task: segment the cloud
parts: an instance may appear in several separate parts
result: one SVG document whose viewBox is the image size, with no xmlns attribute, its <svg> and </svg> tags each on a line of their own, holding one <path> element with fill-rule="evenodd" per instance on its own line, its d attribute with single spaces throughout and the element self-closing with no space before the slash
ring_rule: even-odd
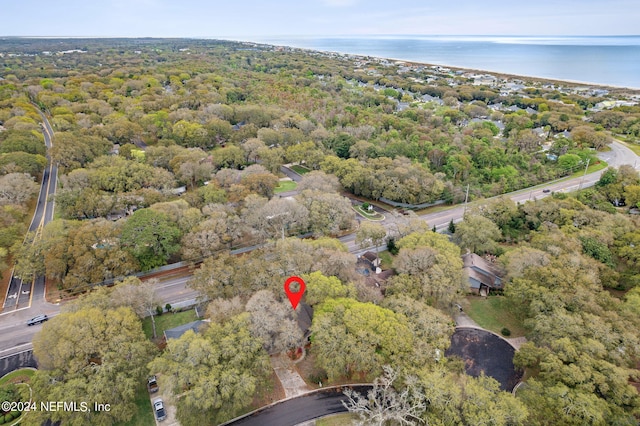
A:
<svg viewBox="0 0 640 426">
<path fill-rule="evenodd" d="M 322 0 L 320 1 L 326 5 L 333 7 L 345 7 L 352 6 L 358 3 L 359 0 Z"/>
</svg>

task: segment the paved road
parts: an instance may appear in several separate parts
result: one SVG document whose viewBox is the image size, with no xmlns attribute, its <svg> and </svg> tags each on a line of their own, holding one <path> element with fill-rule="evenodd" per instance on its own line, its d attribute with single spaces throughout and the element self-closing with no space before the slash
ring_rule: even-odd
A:
<svg viewBox="0 0 640 426">
<path fill-rule="evenodd" d="M 26 320 L 41 312 L 51 316 L 59 312 L 59 307 L 42 301 L 37 302 L 35 296 L 31 309 L 21 309 L 7 313 L 0 314 L 0 357 L 30 348 L 31 338 L 41 326 L 25 327 Z M 196 299 L 199 294 L 185 286 L 190 277 L 186 274 L 181 276 L 170 276 L 161 278 L 158 287 L 158 294 L 163 303 L 169 303 L 175 306 L 182 302 Z M 531 199 L 541 198 L 550 195 L 542 192 L 543 188 L 548 188 L 552 191 L 566 191 L 575 190 L 580 186 L 585 187 L 593 185 L 599 179 L 601 172 L 596 172 L 583 178 L 579 178 L 553 183 L 530 190 L 526 190 L 506 195 L 518 203 Z M 598 155 L 611 165 L 616 167 L 626 163 L 640 168 L 640 157 L 618 142 L 611 144 L 612 150 Z M 457 222 L 461 220 L 465 210 L 464 206 L 459 206 L 435 213 L 423 215 L 422 219 L 426 220 L 431 228 L 434 224 L 438 230 L 446 229 L 451 219 Z M 374 248 L 362 249 L 355 244 L 355 234 L 349 235 L 339 238 L 355 256 Z M 386 219 L 381 223 L 391 229 L 395 227 L 393 218 L 388 214 Z M 386 246 L 380 246 L 381 251 Z"/>
<path fill-rule="evenodd" d="M 36 368 L 37 366 L 32 350 L 28 350 L 6 357 L 0 357 L 0 378 L 7 374 L 18 369 L 28 367 L 32 368 Z"/>
<path fill-rule="evenodd" d="M 343 393 L 343 388 L 332 388 L 330 389 L 320 390 L 312 393 L 280 402 L 262 409 L 238 420 L 226 423 L 223 425 L 244 426 L 294 426 L 306 421 L 329 415 L 347 411 L 340 401 L 347 400 Z M 362 394 L 364 394 L 372 387 L 368 386 L 356 386 L 352 388 Z"/>
<path fill-rule="evenodd" d="M 55 193 L 57 184 L 57 166 L 53 164 L 47 154 L 48 163 L 43 173 L 41 185 L 33 218 L 29 227 L 29 231 L 38 234 L 42 231 L 43 226 L 53 219 L 54 207 L 53 201 L 50 201 Z M 23 282 L 20 278 L 16 277 L 12 275 L 3 306 L 2 312 L 5 313 L 17 309 L 30 307 L 33 301 L 43 301 L 45 292 L 45 283 L 43 277 L 38 277 L 32 282 Z M 44 114 L 40 113 L 43 120 L 43 133 L 46 147 L 51 149 L 52 143 L 53 131 L 49 123 Z"/>
</svg>

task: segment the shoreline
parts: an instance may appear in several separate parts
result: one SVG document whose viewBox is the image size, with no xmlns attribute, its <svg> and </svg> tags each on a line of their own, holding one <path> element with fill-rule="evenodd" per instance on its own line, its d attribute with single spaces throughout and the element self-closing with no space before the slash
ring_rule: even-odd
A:
<svg viewBox="0 0 640 426">
<path fill-rule="evenodd" d="M 622 86 L 617 85 L 576 80 L 572 80 L 544 77 L 522 74 L 513 74 L 499 71 L 476 68 L 463 67 L 458 65 L 452 65 L 439 63 L 423 62 L 400 58 L 377 56 L 365 54 L 353 53 L 346 53 L 337 51 L 325 50 L 321 50 L 310 48 L 285 45 L 277 45 L 259 42 L 243 41 L 245 43 L 251 43 L 273 47 L 277 47 L 293 49 L 297 49 L 302 51 L 347 56 L 351 56 L 361 58 L 367 58 L 400 62 L 411 65 L 446 67 L 455 70 L 491 74 L 497 77 L 503 77 L 523 80 L 528 79 L 540 82 L 559 83 L 567 85 L 578 86 L 582 85 L 592 87 L 611 89 L 616 92 L 629 91 L 633 94 L 640 94 L 640 87 Z"/>
</svg>

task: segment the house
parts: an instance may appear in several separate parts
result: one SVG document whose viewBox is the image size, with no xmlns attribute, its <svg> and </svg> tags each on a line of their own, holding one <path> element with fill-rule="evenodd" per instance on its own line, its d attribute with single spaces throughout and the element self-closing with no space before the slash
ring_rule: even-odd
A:
<svg viewBox="0 0 640 426">
<path fill-rule="evenodd" d="M 304 339 L 308 339 L 311 334 L 311 327 L 313 316 L 313 308 L 309 305 L 303 302 L 301 302 L 296 310 L 297 314 L 297 322 L 298 326 L 303 333 Z"/>
<path fill-rule="evenodd" d="M 200 327 L 206 322 L 202 320 L 199 320 L 192 322 L 170 329 L 164 331 L 165 340 L 168 340 L 169 338 L 176 339 L 180 338 L 181 336 L 189 330 L 193 330 L 196 334 L 197 332 L 198 334 Z"/>
<path fill-rule="evenodd" d="M 371 269 L 375 269 L 379 266 L 381 262 L 378 256 L 374 253 L 370 251 L 367 251 L 360 257 L 369 263 L 371 264 Z"/>
<path fill-rule="evenodd" d="M 182 186 L 180 187 L 171 189 L 169 192 L 174 195 L 181 195 L 185 193 L 187 191 L 186 186 Z"/>
<path fill-rule="evenodd" d="M 462 256 L 463 264 L 463 270 L 468 277 L 469 283 L 470 291 L 484 296 L 488 295 L 491 290 L 501 290 L 503 287 L 502 279 L 504 275 L 503 271 L 495 264 L 486 260 L 474 253 L 468 253 Z"/>
</svg>

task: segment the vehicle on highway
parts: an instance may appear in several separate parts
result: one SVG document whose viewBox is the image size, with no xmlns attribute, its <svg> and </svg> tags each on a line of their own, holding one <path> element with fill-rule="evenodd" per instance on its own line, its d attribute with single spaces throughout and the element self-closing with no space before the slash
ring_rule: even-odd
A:
<svg viewBox="0 0 640 426">
<path fill-rule="evenodd" d="M 546 188 L 541 191 L 544 193 L 549 193 L 551 192 L 549 188 Z"/>
<path fill-rule="evenodd" d="M 48 318 L 46 314 L 42 314 L 30 319 L 27 321 L 27 325 L 30 326 L 34 325 L 39 324 L 48 320 Z"/>
<path fill-rule="evenodd" d="M 149 393 L 154 393 L 158 391 L 159 389 L 159 385 L 158 385 L 156 376 L 155 375 L 148 378 L 148 382 L 147 385 Z"/>
<path fill-rule="evenodd" d="M 163 399 L 156 399 L 154 402 L 154 410 L 156 418 L 158 421 L 162 421 L 166 419 L 166 412 L 164 404 L 162 400 Z"/>
</svg>

